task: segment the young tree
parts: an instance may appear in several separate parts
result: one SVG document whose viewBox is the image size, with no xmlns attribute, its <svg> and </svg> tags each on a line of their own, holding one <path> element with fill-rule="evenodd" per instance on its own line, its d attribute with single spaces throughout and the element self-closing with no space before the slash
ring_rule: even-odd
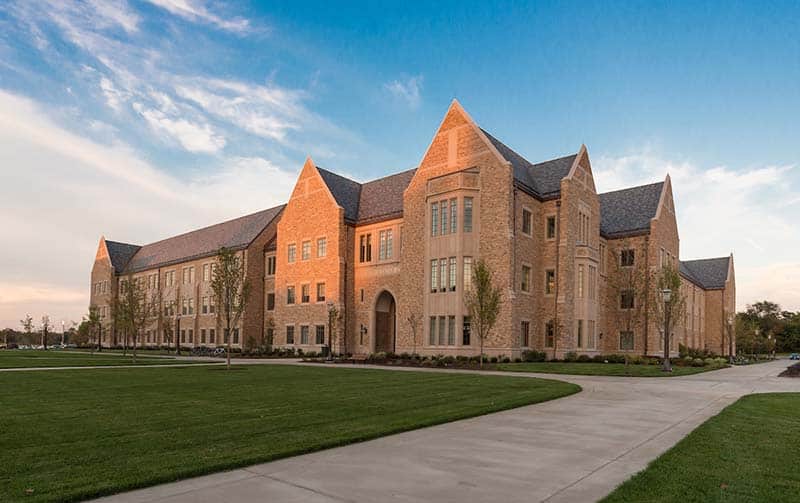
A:
<svg viewBox="0 0 800 503">
<path fill-rule="evenodd" d="M 488 264 L 482 259 L 478 259 L 473 266 L 471 287 L 464 292 L 464 301 L 475 329 L 474 333 L 478 336 L 480 349 L 480 367 L 482 369 L 484 353 L 484 343 L 495 323 L 500 310 L 501 294 L 500 288 L 494 285 L 492 271 Z"/>
<path fill-rule="evenodd" d="M 99 352 L 101 348 L 101 321 L 99 312 L 96 306 L 90 306 L 86 317 L 84 317 L 84 321 L 81 325 L 86 324 L 87 334 L 87 340 L 91 340 L 92 336 L 96 337 L 96 347 Z"/>
<path fill-rule="evenodd" d="M 41 337 L 43 349 L 47 351 L 47 340 L 51 326 L 50 324 L 50 320 L 48 315 L 42 315 L 42 328 Z"/>
<path fill-rule="evenodd" d="M 329 348 L 329 359 L 333 359 L 333 346 L 334 336 L 340 316 L 340 312 L 337 306 L 332 300 L 327 303 L 328 320 Z M 343 349 L 343 354 L 346 354 L 346 340 Z"/>
<path fill-rule="evenodd" d="M 615 273 L 608 277 L 608 284 L 612 293 L 610 311 L 618 314 L 618 328 L 628 333 L 633 333 L 637 321 L 641 320 L 647 294 L 647 266 L 644 260 L 644 254 L 640 247 L 636 247 L 631 241 L 626 239 L 622 243 L 615 257 Z M 626 369 L 628 362 L 628 353 L 624 352 Z"/>
<path fill-rule="evenodd" d="M 34 326 L 33 320 L 29 313 L 23 320 L 19 320 L 24 332 L 30 337 L 32 333 Z"/>
<path fill-rule="evenodd" d="M 143 281 L 139 278 L 128 277 L 123 283 L 124 287 L 119 296 L 119 300 L 116 306 L 116 310 L 117 314 L 124 324 L 127 345 L 127 335 L 130 333 L 133 345 L 133 362 L 136 363 L 138 343 L 139 336 L 149 320 L 153 304 L 147 297 Z"/>
<path fill-rule="evenodd" d="M 419 327 L 421 322 L 421 318 L 414 311 L 407 317 L 407 321 L 411 329 L 412 335 L 412 354 L 416 354 L 416 338 Z"/>
<path fill-rule="evenodd" d="M 651 296 L 649 304 L 651 316 L 663 338 L 664 344 L 664 371 L 672 371 L 669 359 L 671 336 L 673 328 L 684 315 L 686 307 L 686 298 L 681 289 L 681 279 L 678 271 L 670 264 L 665 264 L 661 269 L 653 273 Z"/>
<path fill-rule="evenodd" d="M 4 341 L 4 345 L 7 349 L 9 343 L 8 342 L 9 335 L 12 335 L 13 331 L 9 328 L 6 328 L 1 331 L 3 335 Z"/>
<path fill-rule="evenodd" d="M 230 360 L 232 333 L 232 329 L 237 326 L 245 310 L 250 293 L 250 284 L 245 278 L 245 269 L 242 257 L 233 250 L 224 247 L 219 250 L 212 278 L 211 285 L 216 300 L 217 316 L 222 316 L 225 326 L 225 332 L 227 340 L 227 368 L 230 369 Z"/>
</svg>

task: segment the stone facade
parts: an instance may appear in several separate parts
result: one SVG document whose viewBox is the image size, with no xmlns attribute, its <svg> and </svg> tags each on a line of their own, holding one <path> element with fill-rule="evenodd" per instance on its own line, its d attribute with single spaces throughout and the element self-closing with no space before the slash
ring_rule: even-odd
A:
<svg viewBox="0 0 800 503">
<path fill-rule="evenodd" d="M 366 354 L 380 351 L 431 354 L 476 355 L 479 345 L 463 301 L 470 277 L 470 264 L 481 258 L 492 268 L 494 281 L 503 294 L 497 324 L 483 343 L 486 354 L 517 357 L 527 350 L 539 350 L 559 359 L 569 352 L 590 355 L 609 353 L 661 354 L 664 340 L 650 315 L 651 276 L 667 263 L 681 271 L 687 313 L 674 323 L 671 341 L 696 348 L 727 354 L 726 322 L 735 305 L 735 281 L 732 257 L 682 263 L 671 181 L 598 195 L 588 151 L 584 145 L 573 155 L 537 164 L 530 163 L 480 128 L 457 102 L 452 103 L 416 170 L 361 184 L 319 168 L 310 158 L 305 162 L 288 203 L 267 220 L 255 238 L 239 248 L 247 263 L 247 277 L 256 287 L 241 328 L 240 346 L 254 339 L 306 351 L 320 351 L 332 344 L 335 352 Z M 135 263 L 140 252 L 120 246 L 110 253 L 102 240 L 92 273 L 92 305 L 108 305 L 120 278 L 128 274 L 125 258 Z M 198 331 L 220 326 L 212 314 L 181 316 L 180 327 L 191 327 L 194 335 L 186 345 L 213 345 L 222 341 L 199 340 Z M 134 277 L 202 267 L 213 259 L 213 254 L 132 271 Z M 207 285 L 200 281 L 191 285 L 191 298 L 182 287 L 157 286 L 169 299 L 194 301 L 207 295 Z M 153 334 L 163 333 L 163 322 L 154 319 Z M 109 319 L 108 345 L 117 342 Z M 623 298 L 629 290 L 636 290 L 633 300 Z M 108 280 L 107 291 L 95 286 Z M 156 335 L 149 344 L 164 343 Z"/>
</svg>

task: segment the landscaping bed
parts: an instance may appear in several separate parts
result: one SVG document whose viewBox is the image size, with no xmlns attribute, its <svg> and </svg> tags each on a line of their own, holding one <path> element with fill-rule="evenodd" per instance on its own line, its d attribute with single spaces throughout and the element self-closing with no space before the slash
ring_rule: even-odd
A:
<svg viewBox="0 0 800 503">
<path fill-rule="evenodd" d="M 800 378 L 800 363 L 796 363 L 788 367 L 783 372 L 779 374 L 779 377 L 787 377 Z"/>
</svg>

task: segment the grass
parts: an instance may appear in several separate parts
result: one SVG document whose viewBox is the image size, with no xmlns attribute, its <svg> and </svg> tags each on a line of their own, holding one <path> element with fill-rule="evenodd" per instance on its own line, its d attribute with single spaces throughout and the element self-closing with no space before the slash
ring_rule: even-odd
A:
<svg viewBox="0 0 800 503">
<path fill-rule="evenodd" d="M 776 393 L 745 396 L 703 424 L 675 446 L 650 464 L 647 468 L 630 479 L 603 500 L 604 503 L 648 501 L 660 503 L 713 502 L 797 502 L 800 498 L 800 459 L 797 448 L 800 429 L 800 393 Z"/>
<path fill-rule="evenodd" d="M 68 367 L 133 365 L 132 356 L 106 355 L 102 352 L 93 354 L 88 352 L 82 353 L 57 350 L 9 350 L 0 352 L 0 368 L 51 367 Z M 136 365 L 166 365 L 180 363 L 193 363 L 190 361 L 183 361 L 167 358 L 150 358 L 137 356 Z"/>
<path fill-rule="evenodd" d="M 199 367 L 25 372 L 0 374 L 0 501 L 69 501 L 98 496 L 257 463 L 566 396 L 581 390 L 578 386 L 553 380 L 483 375 L 330 368 L 318 366 L 252 365 L 229 371 L 216 367 Z"/>
<path fill-rule="evenodd" d="M 498 364 L 496 369 L 506 371 L 561 374 L 584 375 L 617 376 L 650 377 L 666 377 L 690 375 L 724 368 L 724 366 L 688 367 L 673 365 L 673 373 L 662 372 L 660 365 L 631 364 L 626 367 L 623 363 L 579 363 L 557 362 L 524 362 L 518 363 Z"/>
</svg>

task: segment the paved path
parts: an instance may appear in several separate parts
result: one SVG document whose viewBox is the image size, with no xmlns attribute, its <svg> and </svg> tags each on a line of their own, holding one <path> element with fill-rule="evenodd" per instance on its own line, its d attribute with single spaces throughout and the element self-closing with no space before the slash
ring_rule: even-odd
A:
<svg viewBox="0 0 800 503">
<path fill-rule="evenodd" d="M 162 503 L 230 501 L 333 502 L 435 501 L 439 502 L 504 501 L 591 502 L 604 496 L 711 416 L 744 394 L 769 391 L 800 391 L 800 380 L 775 377 L 790 363 L 786 360 L 674 378 L 633 378 L 524 374 L 528 377 L 549 377 L 581 384 L 583 392 L 562 399 L 386 437 L 375 440 L 103 498 L 108 502 L 158 502 Z"/>
</svg>

